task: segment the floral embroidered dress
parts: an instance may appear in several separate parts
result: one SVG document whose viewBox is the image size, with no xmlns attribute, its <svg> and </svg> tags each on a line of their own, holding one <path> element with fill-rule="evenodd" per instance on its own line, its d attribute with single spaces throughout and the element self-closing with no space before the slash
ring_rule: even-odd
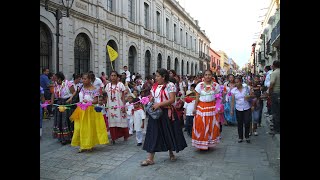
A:
<svg viewBox="0 0 320 180">
<path fill-rule="evenodd" d="M 70 120 L 74 121 L 74 133 L 71 144 L 73 146 L 80 146 L 80 150 L 86 149 L 90 149 L 99 144 L 109 144 L 108 136 L 106 128 L 105 119 L 104 121 L 103 113 L 95 111 L 94 106 L 90 106 L 83 110 L 78 106 L 72 115 L 71 114 Z M 83 87 L 79 93 L 79 98 L 82 103 L 84 99 L 88 102 L 92 102 L 95 97 L 99 96 L 99 89 L 90 90 Z"/>
<path fill-rule="evenodd" d="M 215 95 L 220 93 L 220 84 L 213 82 L 210 84 L 205 84 L 205 82 L 201 82 L 196 86 L 195 90 L 199 96 L 199 102 L 196 109 L 196 113 L 195 118 L 193 123 L 192 138 L 192 145 L 199 149 L 207 150 L 210 147 L 214 147 L 219 141 L 220 135 L 219 114 L 216 110 L 216 102 Z"/>
<path fill-rule="evenodd" d="M 108 117 L 108 121 L 110 129 L 110 132 L 112 140 L 115 140 L 123 136 L 126 140 L 129 135 L 128 125 L 126 112 L 124 110 L 123 112 L 121 108 L 113 108 L 116 107 L 122 107 L 125 105 L 122 100 L 121 98 L 123 93 L 126 89 L 123 83 L 119 81 L 116 85 L 111 83 L 108 83 L 105 88 L 105 90 L 107 94 Z"/>
</svg>

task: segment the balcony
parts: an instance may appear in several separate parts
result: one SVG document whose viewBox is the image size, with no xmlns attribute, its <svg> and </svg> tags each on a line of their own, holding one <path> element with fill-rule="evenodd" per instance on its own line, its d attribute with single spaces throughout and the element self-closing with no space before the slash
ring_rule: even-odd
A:
<svg viewBox="0 0 320 180">
<path fill-rule="evenodd" d="M 271 45 L 274 46 L 279 46 L 280 44 L 280 20 L 279 20 L 276 25 L 273 29 L 271 33 Z"/>
</svg>

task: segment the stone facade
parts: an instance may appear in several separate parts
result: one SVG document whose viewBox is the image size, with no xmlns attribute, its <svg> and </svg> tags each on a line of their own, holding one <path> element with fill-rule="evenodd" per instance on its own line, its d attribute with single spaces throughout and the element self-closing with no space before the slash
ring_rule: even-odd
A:
<svg viewBox="0 0 320 180">
<path fill-rule="evenodd" d="M 59 31 L 59 71 L 62 71 L 69 80 L 74 72 L 80 73 L 91 70 L 98 76 L 103 72 L 109 73 L 111 69 L 106 47 L 109 45 L 118 52 L 119 56 L 114 62 L 114 69 L 120 73 L 123 71 L 122 66 L 127 65 L 130 71 L 138 73 L 145 77 L 146 74 L 152 74 L 159 67 L 174 69 L 181 75 L 189 74 L 194 75 L 200 70 L 208 66 L 206 60 L 209 54 L 210 41 L 203 30 L 198 26 L 198 21 L 195 20 L 174 0 L 75 0 L 71 9 L 69 17 L 64 17 L 60 20 Z M 44 0 L 40 0 L 40 43 L 42 37 L 44 42 L 40 46 L 40 58 L 40 68 L 49 67 L 52 72 L 56 72 L 57 68 L 56 63 L 56 20 L 54 15 L 50 11 L 55 11 L 58 7 L 64 14 L 65 10 L 60 0 L 53 0 L 49 1 L 49 11 L 45 10 L 44 4 Z"/>
</svg>

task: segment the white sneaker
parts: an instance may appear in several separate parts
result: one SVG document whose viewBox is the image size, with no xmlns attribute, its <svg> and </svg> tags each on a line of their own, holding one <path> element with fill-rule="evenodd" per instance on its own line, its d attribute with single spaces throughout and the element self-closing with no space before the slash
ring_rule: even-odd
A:
<svg viewBox="0 0 320 180">
<path fill-rule="evenodd" d="M 254 136 L 258 136 L 258 132 L 254 132 Z"/>
</svg>

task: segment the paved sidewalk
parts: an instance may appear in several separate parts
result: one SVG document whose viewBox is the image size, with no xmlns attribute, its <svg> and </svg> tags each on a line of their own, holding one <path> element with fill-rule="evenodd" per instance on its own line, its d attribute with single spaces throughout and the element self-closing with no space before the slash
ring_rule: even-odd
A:
<svg viewBox="0 0 320 180">
<path fill-rule="evenodd" d="M 51 129 L 53 120 L 48 120 L 43 122 L 44 130 L 44 136 L 40 142 L 40 175 L 41 179 L 92 180 L 119 179 L 124 180 L 146 179 L 159 180 L 163 179 L 200 180 L 210 180 L 214 179 L 221 180 L 280 180 L 280 174 L 279 160 L 276 159 L 278 155 L 279 150 L 270 135 L 266 134 L 265 125 L 258 129 L 259 136 L 252 136 L 250 144 L 237 142 L 237 126 L 223 126 L 221 143 L 215 148 L 207 152 L 200 152 L 191 146 L 191 139 L 185 134 L 188 146 L 185 150 L 176 154 L 177 162 L 170 162 L 168 152 L 156 153 L 154 166 L 141 167 L 139 163 L 146 158 L 147 154 L 141 147 L 136 146 L 135 135 L 130 137 L 126 143 L 121 139 L 117 140 L 115 145 L 105 145 L 99 146 L 92 152 L 77 153 L 78 148 L 68 145 L 62 146 L 56 140 L 51 138 Z"/>
</svg>

